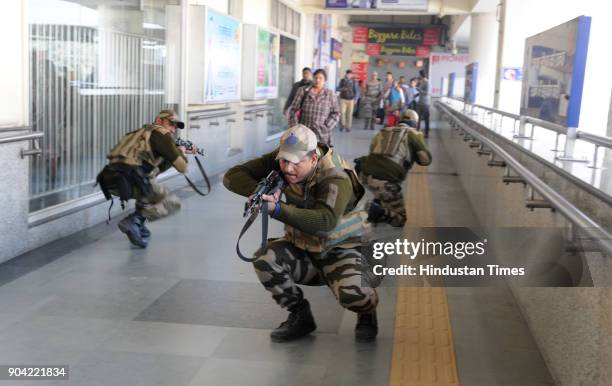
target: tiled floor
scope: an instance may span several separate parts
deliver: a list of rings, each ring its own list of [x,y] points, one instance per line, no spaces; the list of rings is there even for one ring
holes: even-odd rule
[[[327,288],[305,288],[320,329],[309,338],[285,344],[270,343],[268,332],[286,318],[286,314],[277,308],[260,285],[250,265],[242,262],[235,255],[235,241],[242,224],[242,198],[227,192],[218,182],[208,197],[189,195],[178,214],[150,225],[154,237],[146,250],[133,248],[114,226],[101,225],[0,266],[0,364],[70,364],[70,382],[17,382],[16,385],[172,385],[224,385],[241,386],[306,385],[310,386],[387,385],[391,360],[395,311],[395,288],[380,287],[379,323],[381,331],[378,340],[371,344],[355,343],[353,336],[355,315],[340,308]],[[521,384],[525,385],[550,384],[545,367],[512,299],[507,293],[465,289],[449,289],[449,305],[461,385]],[[428,171],[435,201],[445,204],[436,208],[441,226],[473,226],[470,208],[461,199],[462,192],[434,134],[430,140],[435,155],[433,164]],[[335,145],[349,161],[364,153],[374,132],[355,129],[350,133],[335,133]],[[240,245],[246,251],[255,251],[258,243],[258,228],[253,228]],[[281,224],[272,221],[270,235],[281,234]],[[513,383],[518,377],[527,382]]]

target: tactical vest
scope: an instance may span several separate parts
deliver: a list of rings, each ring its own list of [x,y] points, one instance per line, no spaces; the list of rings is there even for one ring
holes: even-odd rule
[[[285,238],[299,248],[310,252],[321,253],[333,247],[354,247],[360,245],[362,234],[369,229],[369,225],[365,221],[367,214],[363,207],[362,199],[365,191],[351,165],[330,148],[325,147],[327,153],[320,158],[315,171],[305,184],[293,184],[284,190],[288,204],[298,206],[302,208],[311,208],[315,205],[312,195],[315,185],[322,183],[326,179],[340,176],[350,179],[353,189],[353,193],[356,197],[355,205],[351,209],[347,207],[346,212],[342,215],[334,229],[328,232],[318,232],[314,235],[303,232],[285,223]]]
[[[370,154],[379,155],[383,156],[403,167],[404,163],[404,160],[410,160],[410,151],[408,142],[409,128],[400,126],[398,127],[386,127],[380,130],[373,139],[370,149]]]
[[[162,134],[166,134],[170,131],[161,126],[148,124],[137,130],[130,132],[123,136],[117,145],[115,145],[108,155],[109,163],[120,163],[135,166],[142,166],[144,161],[156,168],[164,161],[163,157],[156,157],[153,152],[150,143],[150,138],[153,131],[157,131]]]

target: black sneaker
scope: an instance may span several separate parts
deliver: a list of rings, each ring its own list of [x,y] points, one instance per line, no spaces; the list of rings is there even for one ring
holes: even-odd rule
[[[384,221],[385,217],[385,210],[378,199],[374,199],[370,204],[368,210],[368,214],[367,221],[371,223],[376,223]]]
[[[299,306],[299,308],[290,313],[288,319],[277,328],[271,332],[270,336],[272,341],[277,342],[286,342],[308,335],[316,329],[316,325],[310,309],[309,303],[305,300],[303,300],[303,304]]]
[[[374,340],[378,333],[378,328],[376,310],[368,313],[358,313],[358,317],[357,322],[355,329],[355,338],[357,341],[361,341],[365,342]]]
[[[142,237],[139,226],[136,221],[134,214],[128,216],[122,220],[118,223],[118,227],[122,232],[126,234],[131,243],[141,248],[146,248],[147,243]]]

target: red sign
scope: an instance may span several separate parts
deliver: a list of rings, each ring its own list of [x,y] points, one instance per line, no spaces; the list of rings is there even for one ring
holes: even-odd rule
[[[351,65],[351,69],[355,77],[359,80],[363,80],[365,84],[366,81],[367,82],[368,63],[363,63],[353,62]]]
[[[416,57],[419,58],[428,58],[430,54],[430,47],[428,46],[417,46],[416,51]]]
[[[423,35],[423,45],[428,46],[432,46],[437,45],[439,44],[440,36],[440,29],[438,28],[425,28]]]
[[[368,43],[366,47],[366,51],[367,55],[380,55],[381,53],[381,46],[380,44],[372,43]]]
[[[354,27],[353,30],[353,43],[367,43],[368,41],[368,27]]]

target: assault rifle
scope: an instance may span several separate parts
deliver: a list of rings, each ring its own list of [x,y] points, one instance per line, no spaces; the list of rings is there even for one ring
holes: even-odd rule
[[[175,142],[176,146],[179,147],[183,147],[187,150],[191,152],[193,152],[194,146],[193,142],[188,140],[184,140],[181,138],[177,138]],[[198,154],[202,156],[204,156],[204,152],[202,149],[198,148],[197,153]]]
[[[203,180],[206,186],[206,193],[204,193],[204,187],[199,185],[194,182],[185,174],[185,178],[190,186],[193,188],[196,193],[202,196],[205,196],[209,194],[211,190],[211,185],[208,177],[199,158],[194,154],[195,161],[198,168],[201,174]],[[177,138],[175,141],[175,145],[178,147],[184,147],[187,151],[193,152],[195,146],[192,141],[181,139],[183,138]],[[202,148],[198,148],[196,152],[199,156],[204,156],[204,152]]]
[[[262,197],[264,195],[271,195],[285,187],[285,182],[281,174],[276,171],[271,171],[268,175],[258,183],[254,192],[245,204],[244,208],[243,217],[250,216],[243,227],[237,240],[236,249],[239,258],[247,262],[252,262],[258,257],[248,258],[242,254],[239,247],[240,240],[261,212],[263,212],[262,219],[262,229],[261,248],[265,248],[267,243],[268,223],[268,209],[267,204]]]

